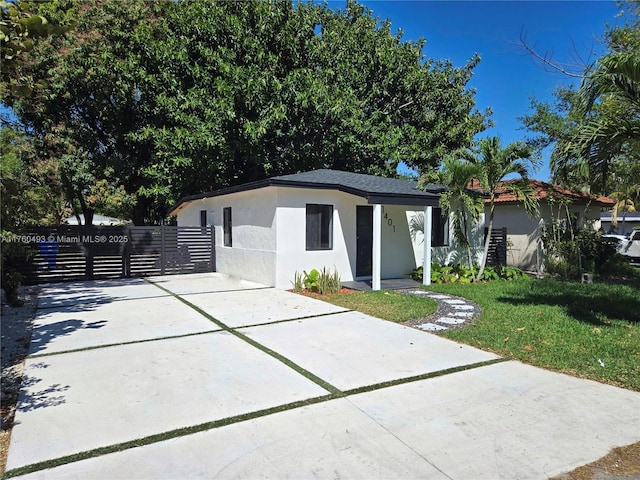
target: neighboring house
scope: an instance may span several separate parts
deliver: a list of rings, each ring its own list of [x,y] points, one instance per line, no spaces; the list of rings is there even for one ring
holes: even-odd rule
[[[631,212],[619,213],[617,217],[617,224],[615,227],[612,222],[613,216],[612,211],[606,211],[601,214],[600,220],[601,222],[601,227],[604,233],[612,234],[627,235],[631,233],[635,229],[640,228],[640,211]]]
[[[113,217],[96,214],[94,214],[93,219],[92,225],[106,225],[110,226],[117,225],[122,225],[130,222]],[[63,222],[68,225],[85,225],[84,215],[80,213],[80,223],[78,223],[78,219],[74,216],[68,218]]]
[[[602,208],[610,208],[616,202],[610,198],[590,195],[586,193],[573,191],[538,180],[529,180],[540,206],[539,215],[534,218],[528,216],[520,200],[505,190],[499,190],[495,201],[494,230],[506,228],[508,245],[507,252],[507,264],[526,270],[539,271],[543,264],[541,238],[542,229],[544,225],[549,225],[553,219],[560,221],[570,221],[574,228],[580,228],[591,223],[597,231],[600,227],[600,219]],[[485,212],[485,217],[488,221],[489,210],[487,198]],[[470,187],[477,188],[477,182]]]
[[[316,170],[308,172],[275,177],[260,181],[184,198],[171,211],[180,226],[215,226],[217,271],[283,289],[291,288],[295,273],[324,268],[337,269],[343,281],[371,279],[373,289],[380,289],[380,279],[404,278],[426,258],[426,268],[430,269],[431,241],[423,242],[421,248],[414,248],[415,241],[409,227],[410,217],[420,213],[432,218],[430,239],[442,244],[447,236],[448,223],[441,221],[439,213],[439,195],[447,188],[430,184],[425,191],[416,189],[418,182],[331,170]]]

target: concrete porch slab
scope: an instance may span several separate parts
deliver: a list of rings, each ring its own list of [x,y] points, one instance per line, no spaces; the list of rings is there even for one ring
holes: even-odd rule
[[[195,336],[126,345],[27,359],[6,470],[172,430],[327,394],[326,391],[275,359],[228,333],[218,332]]]
[[[88,303],[106,303],[118,300],[160,297],[168,294],[141,279],[116,279],[114,280],[106,280],[71,282],[52,284],[46,284],[41,287],[41,292],[38,297],[38,308],[55,308]]]
[[[398,478],[443,479],[448,478],[410,448],[399,441],[346,400],[341,399],[288,411],[191,435],[33,473],[16,478],[24,480],[51,479],[75,479],[110,480],[114,478],[130,478],[133,471],[136,479],[147,480],[162,478],[209,479],[215,478],[226,479],[272,478],[277,479],[325,478],[382,479]]]
[[[40,309],[35,317],[29,354],[48,354],[71,350],[182,335],[218,330],[216,325],[175,298],[168,296],[156,298],[152,301],[145,299],[126,300],[103,304],[80,303],[75,306],[62,307],[55,309]]]
[[[346,390],[494,359],[498,356],[433,335],[356,312],[348,312],[273,325],[253,327],[239,330],[252,338],[283,355],[341,390]]]
[[[183,299],[187,300],[230,327],[238,327],[262,324],[305,317],[346,311],[346,309],[319,300],[285,291],[270,288],[266,289],[247,291],[232,291],[220,293],[183,295]]]
[[[603,457],[612,447],[630,444],[640,440],[640,393],[548,371],[511,361],[352,396],[349,400],[452,479],[546,479]]]
[[[198,274],[191,274],[164,276],[147,277],[147,280],[169,290],[174,293],[179,295],[197,293],[218,292],[238,290],[245,290],[267,288],[265,285],[233,277],[220,273],[202,273]]]
[[[381,290],[395,290],[415,288],[419,287],[420,283],[414,280],[407,278],[402,278],[398,279],[385,279],[381,280]],[[356,281],[346,281],[341,283],[343,287],[355,290],[364,291],[368,291],[372,290],[372,280],[358,280]]]

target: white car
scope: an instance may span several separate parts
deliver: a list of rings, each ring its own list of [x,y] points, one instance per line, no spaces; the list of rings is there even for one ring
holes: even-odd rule
[[[634,230],[628,238],[621,240],[618,246],[617,251],[622,255],[631,259],[640,260],[640,230]]]

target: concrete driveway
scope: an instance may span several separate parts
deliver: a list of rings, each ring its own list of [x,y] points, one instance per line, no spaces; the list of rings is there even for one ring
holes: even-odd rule
[[[544,479],[597,459],[614,447],[640,441],[640,393],[629,391],[528,366],[427,333],[346,310],[313,299],[216,274],[195,275],[51,285],[42,292],[9,451],[7,473],[24,479],[349,478],[495,479]]]

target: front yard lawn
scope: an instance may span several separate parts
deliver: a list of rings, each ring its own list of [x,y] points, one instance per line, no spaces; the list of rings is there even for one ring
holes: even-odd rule
[[[636,285],[595,283],[585,284],[548,279],[526,280],[509,282],[499,281],[489,283],[468,285],[456,284],[429,286],[431,290],[468,298],[481,306],[482,312],[474,324],[461,329],[442,332],[442,336],[497,353],[502,356],[538,366],[635,390],[640,391],[640,288]]]
[[[436,302],[431,299],[410,295],[402,294],[392,291],[359,291],[345,294],[337,294],[317,297],[335,305],[350,309],[359,311],[366,314],[394,322],[403,322],[410,319],[426,317],[436,312],[437,306]]]
[[[585,284],[547,279],[522,279],[514,281],[496,281],[488,283],[432,285],[427,289],[470,299],[480,305],[482,312],[475,322],[463,328],[439,332],[442,336],[530,364],[635,390],[640,392],[640,287],[637,282],[633,285],[597,283]],[[432,300],[390,291],[369,291],[319,297],[331,303],[395,322],[424,317],[435,312],[436,306]]]

